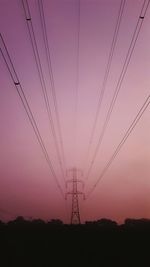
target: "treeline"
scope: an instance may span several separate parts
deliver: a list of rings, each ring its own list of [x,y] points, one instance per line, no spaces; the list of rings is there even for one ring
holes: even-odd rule
[[[7,225],[8,227],[12,225],[20,225],[25,226],[29,225],[54,226],[58,226],[82,227],[90,226],[97,227],[95,226],[102,227],[108,227],[112,228],[121,227],[121,228],[125,226],[130,227],[150,227],[150,219],[143,218],[139,219],[135,219],[129,218],[125,219],[124,223],[120,225],[117,224],[117,222],[110,219],[103,218],[95,221],[87,221],[83,224],[77,225],[64,224],[60,219],[53,219],[49,221],[45,221],[41,219],[29,219],[31,220],[26,219],[22,216],[17,216],[16,219],[5,222],[1,220],[0,221],[0,227],[3,227]]]
[[[119,225],[114,221],[106,219],[102,219],[95,221],[88,221],[80,225],[68,225],[57,219],[46,222],[40,219],[32,220],[26,220],[20,216],[14,220],[6,223],[0,221],[0,243],[1,261],[5,262],[0,265],[4,267],[7,266],[35,267],[66,266],[70,267],[73,266],[85,266],[99,267],[116,266],[120,267],[129,266],[150,266],[150,259],[149,255],[150,247],[150,220],[146,219],[126,219],[123,225]]]

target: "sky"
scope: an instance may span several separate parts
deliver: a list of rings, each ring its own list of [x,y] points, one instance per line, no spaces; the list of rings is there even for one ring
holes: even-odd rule
[[[88,147],[102,85],[105,73],[121,0],[43,0],[43,4],[55,89],[66,165],[62,164],[67,179],[72,179],[71,172],[67,171],[74,167],[82,171],[81,179],[85,182],[84,190],[85,194],[94,186],[102,171],[150,92],[150,77],[149,73],[150,65],[150,33],[149,29],[150,21],[150,6],[148,9],[141,28],[134,50],[106,131],[88,180],[86,179],[88,170],[103,126],[110,103],[116,87],[143,4],[144,0],[126,0],[113,56],[110,70],[92,144],[88,154]],[[0,52],[0,219],[5,220],[12,219],[19,215],[29,218],[40,218],[47,220],[58,218],[66,222],[70,222],[71,206],[71,196],[68,196],[67,201],[62,198],[59,189],[46,161],[13,83],[3,58]],[[150,133],[149,108],[148,107],[141,119],[127,140],[112,164],[88,199],[84,200],[79,196],[81,221],[96,220],[104,217],[115,220],[119,223],[123,222],[125,218],[150,218]],[[66,188],[58,160],[55,143],[50,126],[35,60],[23,9],[21,0],[0,0],[0,30],[6,45],[20,82],[32,111],[47,150],[58,180],[64,192],[71,189],[71,185]],[[60,148],[57,122],[47,64],[38,4],[38,0],[28,0],[29,6],[42,68],[58,142]],[[80,3],[80,20],[79,17],[79,1]],[[79,185],[79,191],[83,190]]]

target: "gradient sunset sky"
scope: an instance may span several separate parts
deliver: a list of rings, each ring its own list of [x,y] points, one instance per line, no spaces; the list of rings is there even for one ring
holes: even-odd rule
[[[83,171],[82,181],[86,180],[86,175],[115,89],[144,1],[140,0],[126,0],[111,67],[94,137],[88,158],[87,152],[100,92],[105,72],[121,0],[43,0],[44,11],[58,106],[67,170],[75,166]],[[4,220],[11,219],[18,215],[49,220],[53,218],[58,218],[68,223],[70,219],[71,198],[69,196],[67,201],[63,200],[38,143],[1,54],[0,52],[0,218]],[[104,217],[113,219],[120,223],[127,217],[141,218],[145,217],[150,218],[150,109],[148,108],[120,151],[115,160],[91,195],[86,201],[80,200],[81,221],[94,220]],[[119,143],[147,97],[150,93],[150,6],[145,17],[124,79],[102,143],[88,180],[85,184],[85,193],[92,188]],[[0,32],[3,37],[18,76],[36,120],[60,184],[65,193],[66,189],[58,161],[54,142],[48,119],[32,48],[21,0],[0,0]],[[58,132],[54,107],[50,85],[38,5],[38,0],[28,0],[36,39],[43,71],[53,115],[56,132]],[[77,83],[75,83],[79,75],[78,92],[78,97],[76,98]],[[79,31],[79,57],[77,60],[78,50],[78,29]],[[80,4],[80,30],[79,27],[79,2]]]

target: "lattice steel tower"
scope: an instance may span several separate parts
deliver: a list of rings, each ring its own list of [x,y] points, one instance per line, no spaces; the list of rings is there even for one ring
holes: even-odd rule
[[[81,183],[83,186],[83,182],[80,180],[78,180],[78,174],[83,172],[81,172],[81,171],[75,168],[68,170],[72,175],[72,179],[67,181],[66,183],[68,186],[68,183],[72,183],[72,191],[66,193],[66,198],[68,194],[72,195],[72,202],[71,219],[71,224],[80,224],[81,222],[80,218],[79,201],[78,197],[79,195],[83,195],[84,197],[84,193],[80,191],[78,191],[78,183]]]

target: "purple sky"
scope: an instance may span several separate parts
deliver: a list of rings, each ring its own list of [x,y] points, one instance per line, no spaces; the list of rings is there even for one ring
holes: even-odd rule
[[[118,80],[137,21],[143,4],[143,0],[126,0],[117,42],[103,101],[102,106],[88,160],[86,160],[86,155],[97,106],[99,93],[103,80],[120,4],[120,0],[80,0],[80,28],[79,51],[79,78],[77,116],[75,120],[77,60],[78,0],[43,0],[46,24],[59,112],[67,169],[75,166],[83,170],[84,179],[94,152],[108,108]],[[71,200],[69,197],[67,202],[63,201],[56,184],[53,179],[22,105],[4,62],[0,53],[0,208],[11,213],[1,213],[1,219],[10,219],[16,214],[35,218],[40,217],[46,220],[53,218],[59,218],[67,222],[69,221]],[[115,160],[89,199],[80,203],[82,221],[97,219],[104,217],[111,218],[121,222],[127,217],[150,217],[150,132],[149,109],[147,109],[139,123],[130,136]],[[0,31],[4,39],[19,78],[36,120],[61,186],[65,190],[64,182],[60,170],[54,143],[49,124],[40,84],[21,1],[17,0],[0,0]],[[124,80],[113,112],[100,149],[88,181],[85,187],[85,193],[91,188],[97,180],[102,170],[150,92],[150,32],[149,28],[150,22],[150,9],[148,9]],[[37,0],[29,0],[32,20],[46,84],[52,109],[54,121],[56,127],[56,117],[54,113],[54,106],[49,85],[49,79]],[[77,118],[77,130],[75,124]]]

